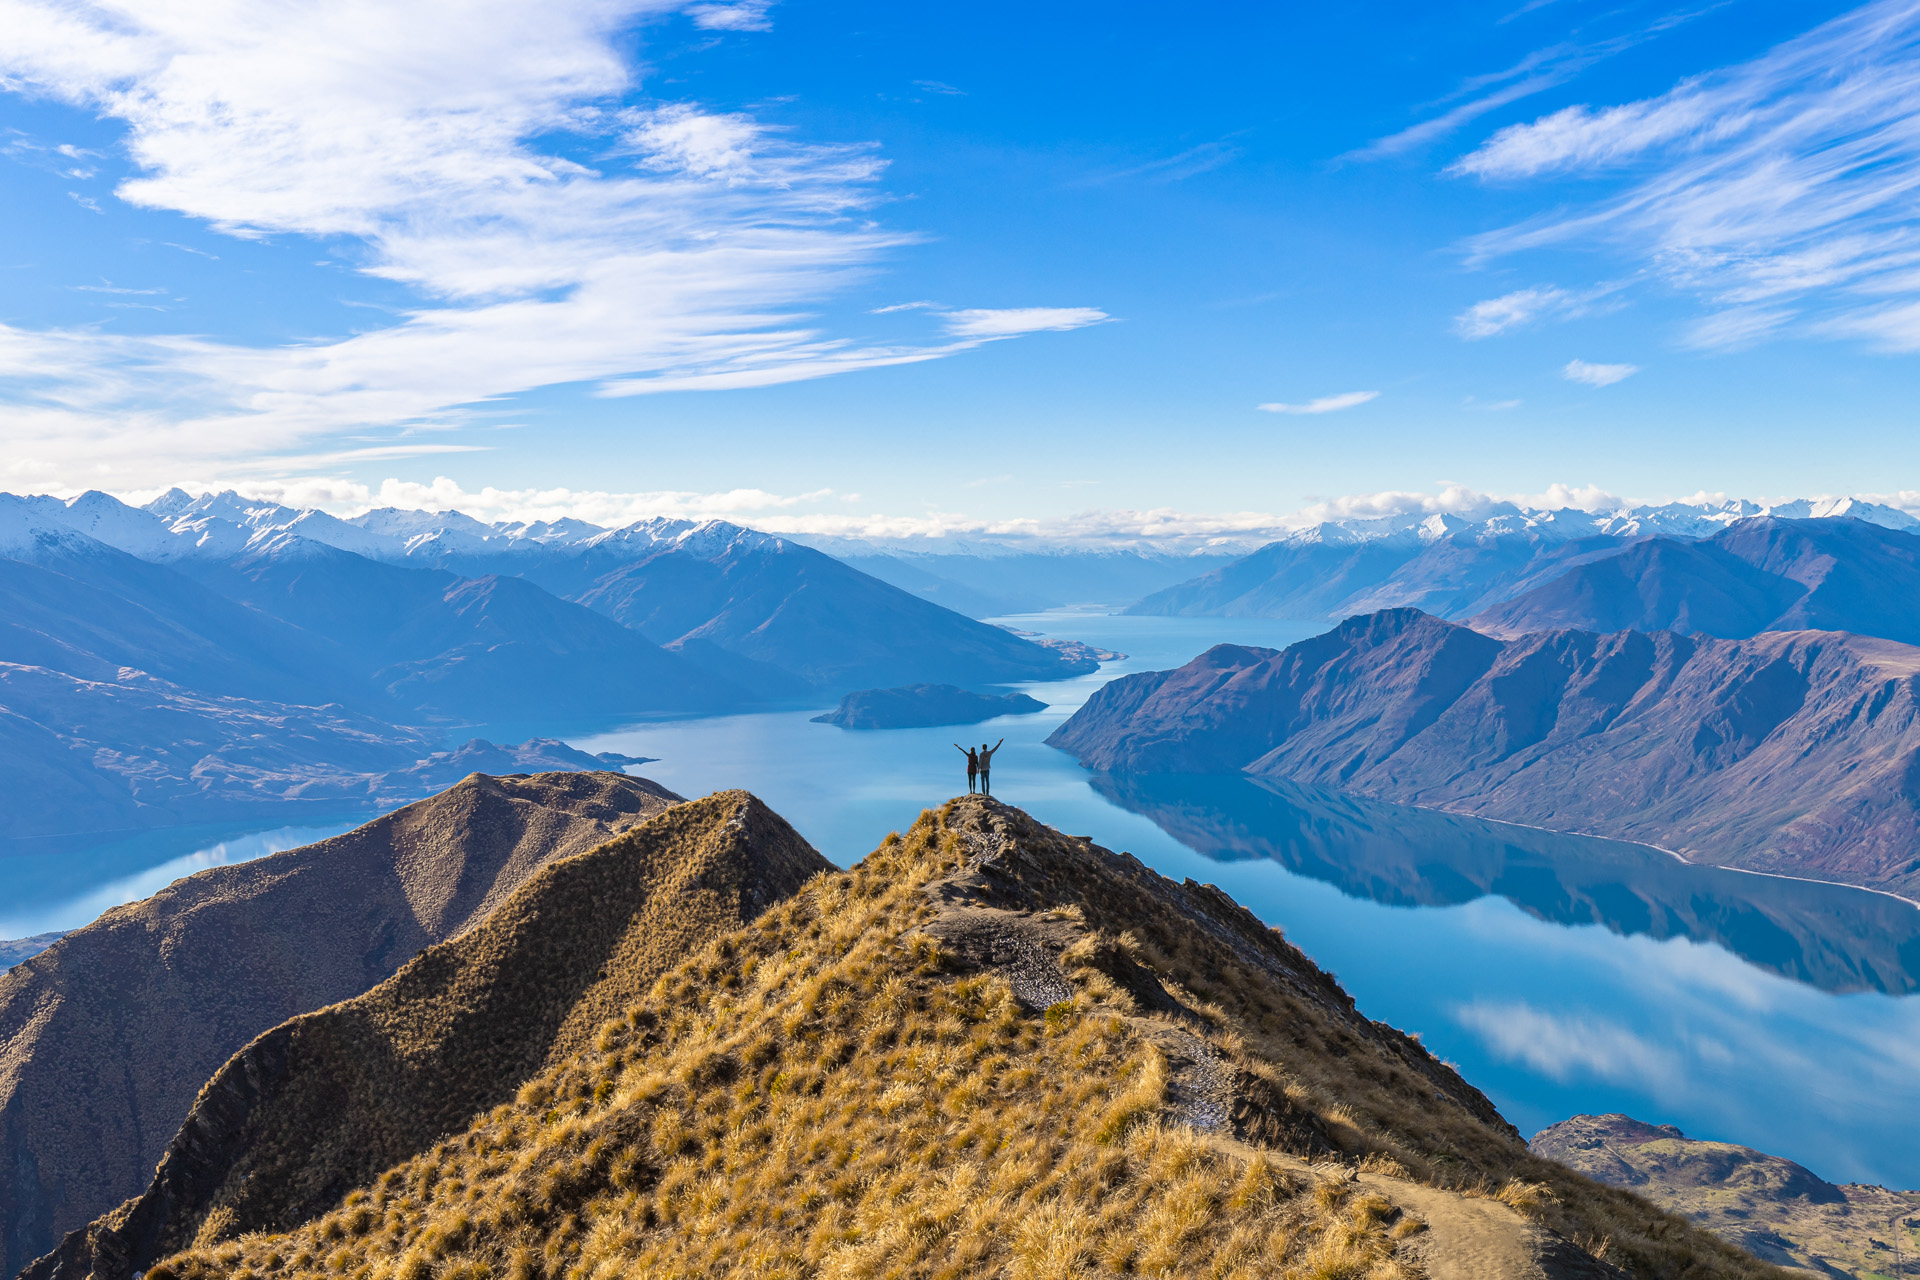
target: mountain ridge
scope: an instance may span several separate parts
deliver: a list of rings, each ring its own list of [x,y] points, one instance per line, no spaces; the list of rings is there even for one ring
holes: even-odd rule
[[[339,837],[250,862],[202,870],[137,903],[113,909],[0,976],[0,1272],[11,1275],[72,1230],[141,1189],[207,1077],[247,1040],[290,1017],[355,996],[389,976],[418,950],[463,933],[546,863],[599,844],[679,799],[644,779],[602,772],[492,778],[475,774],[435,797],[396,810]]]
[[[1409,1037],[1364,1017],[1330,976],[1215,887],[1179,882],[981,797],[960,797],[927,814],[851,870],[822,873],[739,928],[711,939],[503,1102],[290,1227],[261,1233],[209,1203],[168,1225],[134,1221],[137,1204],[75,1236],[25,1274],[33,1280],[122,1279],[152,1257],[147,1280],[369,1267],[406,1279],[438,1273],[754,1275],[855,1274],[1067,1274],[1092,1268],[1148,1274],[1270,1274],[1284,1269],[1391,1280],[1423,1274],[1599,1280],[1635,1273],[1669,1280],[1779,1274],[1644,1203],[1533,1157],[1481,1094]],[[203,1094],[208,1123],[181,1140],[209,1153],[244,1133],[224,1088]],[[689,804],[620,839],[630,843],[693,811]],[[549,879],[595,860],[592,852],[548,868]]]
[[[1719,510],[1676,513],[1668,509],[1625,511],[1604,517],[1578,512],[1496,514],[1476,522],[1434,515],[1423,520],[1378,520],[1316,526],[1273,541],[1228,566],[1141,599],[1125,611],[1137,615],[1278,617],[1328,621],[1390,607],[1416,607],[1454,621],[1484,615],[1498,627],[1502,607],[1537,590],[1551,602],[1555,583],[1584,573],[1591,578],[1633,573],[1615,562],[1652,542],[1680,559],[1696,544],[1736,545],[1755,528],[1796,527],[1837,537],[1878,535],[1881,546],[1920,547],[1920,522],[1902,511],[1850,501],[1821,503],[1729,504]],[[1582,619],[1571,615],[1532,625],[1576,625]],[[1598,629],[1617,629],[1590,619]]]
[[[700,945],[792,894],[809,878],[833,868],[782,820],[745,792],[724,792],[649,813],[645,821],[590,848],[547,859],[468,931],[421,951],[380,984],[344,1002],[293,1018],[255,1037],[211,1075],[143,1192],[90,1228],[71,1233],[57,1251],[24,1270],[23,1277],[88,1274],[123,1279],[200,1237],[287,1230],[327,1210],[345,1193],[511,1098],[528,1076],[586,1046],[600,1027]]]
[[[1219,646],[1179,669],[1121,677],[1098,692],[1047,740],[1101,773],[1251,773],[1493,819],[1643,842],[1721,865],[1839,881],[1916,896],[1920,865],[1911,852],[1920,836],[1920,649],[1880,639],[1827,632],[1779,632],[1738,641],[1660,633],[1539,632],[1506,642],[1407,608],[1359,617],[1283,651]]]

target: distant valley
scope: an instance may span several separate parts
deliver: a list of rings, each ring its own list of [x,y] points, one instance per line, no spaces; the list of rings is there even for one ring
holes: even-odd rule
[[[1420,631],[1434,650],[1335,646],[1309,690],[1264,689],[1271,654],[1216,650],[1135,706],[1142,675],[1107,689],[1054,740],[1107,772],[1248,772],[1487,817],[1664,844],[1702,860],[1900,890],[1920,883],[1911,848],[1920,794],[1906,776],[1911,694],[1899,675],[1920,626],[1920,521],[1864,502],[1674,505],[1603,514],[1498,509],[1471,520],[1445,516],[1328,522],[1232,559],[1230,544],[976,542],[940,546],[812,537],[820,547],[719,522],[653,519],[610,530],[572,520],[489,525],[460,514],[378,509],[348,520],[238,497],[173,491],[137,509],[98,492],[71,499],[0,497],[0,756],[29,781],[0,802],[10,837],[70,841],[274,808],[345,814],[399,802],[444,783],[448,744],[476,735],[494,763],[568,767],[566,756],[523,741],[659,719],[828,704],[852,692],[946,685],[970,699],[1000,696],[999,685],[1085,675],[1118,654],[984,623],[966,613],[1094,600],[1157,616],[1374,616],[1411,603],[1462,628]],[[837,712],[874,725],[958,714]],[[1409,682],[1392,674],[1403,660],[1430,674]]]

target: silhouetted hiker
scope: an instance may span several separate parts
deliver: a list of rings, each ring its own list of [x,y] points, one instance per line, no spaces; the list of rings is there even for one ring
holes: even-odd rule
[[[990,772],[991,758],[1004,743],[1004,737],[990,749],[983,743],[978,752],[978,762],[980,789],[981,793],[990,795]]]
[[[966,757],[967,777],[970,795],[975,792],[977,776],[980,771],[979,760],[974,750],[970,748],[961,748],[958,744],[954,744],[958,750],[962,750]]]

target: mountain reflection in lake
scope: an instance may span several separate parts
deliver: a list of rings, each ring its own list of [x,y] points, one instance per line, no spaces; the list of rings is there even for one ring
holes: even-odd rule
[[[1661,939],[1679,937],[1717,944],[1760,967],[1833,992],[1872,990],[1904,995],[1920,989],[1920,911],[1905,900],[1844,887],[1695,865],[1645,846],[1502,824],[1244,776],[1099,777],[1089,779],[1103,797],[1150,820],[1186,846],[1216,861],[1262,858],[1376,902],[1399,906],[1447,906],[1497,894],[1539,919]]]

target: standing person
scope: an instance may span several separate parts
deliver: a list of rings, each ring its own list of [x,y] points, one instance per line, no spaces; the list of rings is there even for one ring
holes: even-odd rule
[[[983,743],[978,752],[978,764],[980,788],[981,793],[990,795],[990,766],[992,757],[1004,743],[1004,737],[990,749]]]
[[[976,791],[976,781],[979,770],[979,759],[972,748],[961,748],[958,744],[954,744],[958,750],[962,750],[966,758],[967,778],[970,795]]]

